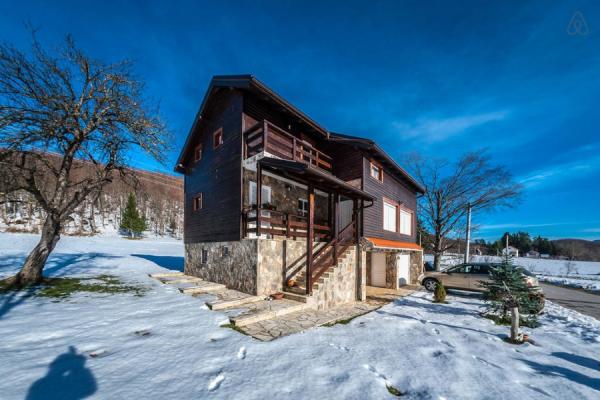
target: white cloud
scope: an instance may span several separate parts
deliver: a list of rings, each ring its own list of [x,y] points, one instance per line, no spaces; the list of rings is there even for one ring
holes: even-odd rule
[[[505,223],[503,224],[497,224],[481,225],[477,228],[480,230],[510,229],[531,228],[540,227],[548,227],[553,226],[568,225],[572,223],[542,223],[534,224],[512,223]]]
[[[527,188],[530,188],[551,182],[555,180],[565,179],[574,175],[580,175],[594,171],[600,167],[600,156],[585,160],[579,160],[576,162],[559,164],[535,171],[517,180],[522,184]]]
[[[418,138],[427,142],[438,142],[460,134],[469,129],[478,126],[491,122],[504,120],[509,113],[505,111],[495,111],[481,114],[473,114],[454,117],[442,118],[422,118],[411,124],[398,121],[393,122],[394,128],[399,131],[403,138]]]

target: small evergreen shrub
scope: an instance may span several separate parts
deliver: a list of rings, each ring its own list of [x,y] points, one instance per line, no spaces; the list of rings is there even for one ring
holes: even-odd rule
[[[435,289],[434,294],[434,302],[437,303],[444,303],[446,298],[446,291],[442,283],[443,282],[438,282]]]

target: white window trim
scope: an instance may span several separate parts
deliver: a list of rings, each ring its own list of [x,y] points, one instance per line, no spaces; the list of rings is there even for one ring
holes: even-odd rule
[[[413,214],[410,210],[400,207],[400,234],[411,236],[412,234],[412,224]],[[407,226],[408,230],[409,231],[405,231],[403,228],[405,227],[404,223],[406,214],[409,218],[409,222]]]
[[[252,181],[249,181],[249,187],[248,200],[250,205],[255,205],[257,201],[257,198],[256,193],[257,187],[256,182]],[[270,202],[272,198],[272,190],[270,186],[264,185],[262,187],[263,191],[266,191],[267,193],[268,202]],[[265,201],[264,195],[262,199],[264,205]],[[251,196],[254,192],[255,196]]]
[[[383,229],[386,231],[398,233],[398,205],[384,199],[383,204]],[[386,222],[388,222],[388,218],[386,216],[386,206],[388,206],[394,209],[395,217],[394,215],[394,220],[393,229],[388,229],[388,227],[386,227]]]

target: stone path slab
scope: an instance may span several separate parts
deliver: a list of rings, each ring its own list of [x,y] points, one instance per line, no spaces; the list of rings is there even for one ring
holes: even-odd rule
[[[234,308],[242,306],[248,304],[265,300],[265,296],[255,296],[234,290],[227,289],[215,293],[217,298],[213,300],[207,301],[205,304],[212,310],[222,310],[230,308]]]
[[[373,301],[374,302],[358,302],[340,306],[329,310],[317,310],[308,308],[271,319],[257,322],[240,327],[243,332],[261,341],[270,341],[280,337],[300,332],[315,327],[346,320],[365,314],[381,307],[385,303]]]
[[[276,300],[272,300],[263,300],[243,306],[246,310],[235,316],[230,318],[230,322],[238,327],[244,326],[258,322],[270,319],[305,309],[308,307],[306,304],[286,299]]]

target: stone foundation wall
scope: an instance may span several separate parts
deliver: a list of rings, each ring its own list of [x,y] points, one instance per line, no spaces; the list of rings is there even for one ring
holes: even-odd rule
[[[418,278],[423,272],[423,251],[412,251],[410,254],[410,284],[418,284]]]
[[[410,284],[418,284],[418,277],[423,271],[423,255],[422,251],[396,250],[371,250],[366,252],[366,258],[365,256],[366,266],[365,270],[366,276],[366,285],[371,286],[371,268],[372,252],[382,252],[386,253],[386,287],[392,289],[398,289],[397,259],[400,254],[410,254],[410,265],[409,269],[410,275]]]
[[[356,289],[357,285],[356,276],[356,251],[354,246],[348,248],[346,255],[343,259],[340,259],[337,266],[333,268],[331,275],[320,284],[317,290],[313,291],[313,295],[317,309],[321,310],[325,310],[339,305],[356,301]]]
[[[184,273],[224,285],[230,288],[250,294],[257,294],[257,241],[253,239],[245,239],[240,241],[191,243],[185,245],[185,262]],[[207,263],[201,263],[201,253],[204,248],[208,253]],[[227,245],[230,254],[224,256],[224,249]]]

